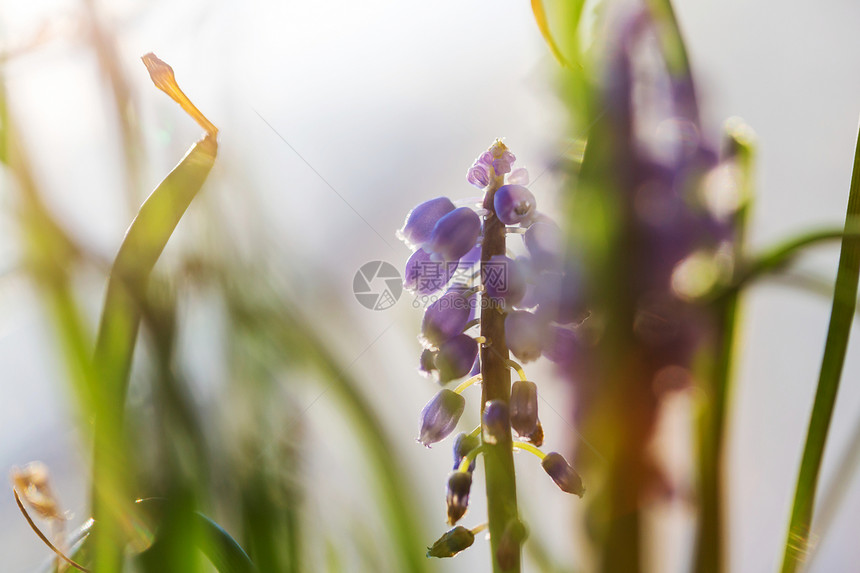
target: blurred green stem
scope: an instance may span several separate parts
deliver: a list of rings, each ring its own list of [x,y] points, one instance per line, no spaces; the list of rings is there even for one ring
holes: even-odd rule
[[[503,570],[496,555],[507,524],[518,518],[515,472],[513,458],[511,429],[507,424],[505,433],[498,437],[497,444],[484,444],[484,460],[489,526],[493,568],[494,573],[505,571],[516,573],[520,571],[520,547],[516,547],[515,567]],[[483,380],[481,409],[482,415],[486,403],[491,400],[500,400],[506,404],[510,403],[511,377],[508,361],[509,355],[505,337],[505,316],[496,305],[489,304],[481,307],[481,334],[488,342],[481,348],[481,360]],[[482,269],[494,255],[506,255],[506,237],[505,226],[494,213],[494,193],[503,183],[503,175],[495,175],[486,191],[483,206],[489,212],[485,220],[481,259]]]
[[[97,382],[90,390],[95,403],[97,415],[94,422],[93,485],[92,514],[97,526],[93,530],[95,570],[108,572],[121,570],[124,545],[124,528],[130,496],[125,491],[131,476],[124,439],[124,405],[132,359],[151,271],[188,206],[202,186],[214,162],[217,152],[215,137],[209,135],[193,145],[187,154],[145,201],[128,230],[112,267],[95,347],[94,360]]]
[[[810,529],[820,468],[843,367],[857,298],[858,277],[860,277],[860,239],[852,236],[843,237],[832,308],[817,389],[798,478],[784,554],[781,572],[792,573],[798,570],[805,557],[810,534]],[[858,132],[846,217],[846,230],[860,219],[860,132]]]
[[[732,289],[714,301],[712,309],[716,322],[714,330],[716,337],[710,372],[707,382],[707,403],[703,404],[698,421],[700,511],[695,550],[695,571],[702,573],[719,573],[724,571],[727,558],[725,546],[725,475],[724,452],[727,406],[730,395],[736,348],[736,334],[739,311],[739,289]],[[743,256],[745,233],[751,205],[753,178],[753,150],[750,143],[735,131],[728,131],[727,136],[735,155],[732,159],[737,166],[738,184],[742,190],[741,194],[746,200],[737,213],[734,225],[733,250],[734,260],[739,261]]]

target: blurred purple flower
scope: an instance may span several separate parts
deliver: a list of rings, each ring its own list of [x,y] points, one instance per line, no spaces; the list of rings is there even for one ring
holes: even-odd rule
[[[508,313],[505,322],[505,328],[507,343],[510,350],[518,359],[524,362],[529,362],[537,359],[541,355],[546,324],[533,313],[526,311],[513,311]]]

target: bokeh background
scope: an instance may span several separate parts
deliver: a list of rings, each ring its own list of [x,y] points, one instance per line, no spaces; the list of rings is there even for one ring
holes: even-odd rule
[[[415,443],[419,411],[437,388],[416,372],[420,316],[407,293],[389,310],[369,311],[352,297],[353,274],[366,261],[388,260],[401,269],[409,252],[393,235],[410,207],[442,193],[456,199],[476,195],[464,177],[475,156],[500,135],[532,174],[534,192],[542,209],[559,202],[560,178],[553,167],[571,142],[565,110],[554,89],[555,66],[524,0],[313,2],[101,2],[94,10],[115,41],[115,55],[127,79],[141,139],[140,190],[126,193],[118,117],[90,37],[88,4],[65,0],[0,3],[1,67],[13,108],[52,210],[83,245],[110,261],[139,202],[200,134],[197,126],[152,85],[139,57],[150,50],[172,65],[182,88],[221,130],[219,158],[202,194],[193,204],[160,263],[168,267],[215,235],[265,262],[274,282],[289,290],[331,344],[331,350],[362,382],[402,461],[430,542],[444,529],[444,486],[451,458],[447,442],[427,450]],[[805,228],[842,221],[860,107],[860,4],[847,0],[813,3],[756,1],[680,2],[675,3],[699,83],[706,127],[715,138],[725,117],[742,116],[759,134],[756,199],[750,233],[751,246],[760,247]],[[729,463],[731,571],[773,571],[778,564],[828,318],[829,301],[780,280],[757,286],[745,298],[738,374],[731,404]],[[20,257],[8,175],[0,175],[0,471],[37,459],[48,463],[61,501],[79,523],[86,517],[88,451],[45,311],[17,265]],[[375,492],[362,450],[336,400],[316,380],[283,379],[283,414],[301,447],[302,513],[310,518],[309,539],[318,527],[344,542],[343,570],[363,570],[360,545],[379,543]],[[216,309],[203,297],[182,305],[181,361],[201,412],[222,422],[233,418],[223,367],[223,334]],[[532,458],[516,457],[524,517],[554,560],[569,568],[581,562],[573,540],[583,534],[576,499],[555,489]],[[812,571],[851,571],[859,560],[860,478],[835,508],[833,525],[817,547]],[[821,481],[824,498],[860,417],[860,345],[851,344]],[[26,526],[9,491],[0,496],[0,552],[3,571],[31,571],[48,557],[45,548]],[[549,450],[586,446],[569,421],[571,395],[549,365],[540,363],[529,371],[556,412],[542,413]],[[683,571],[689,557],[693,514],[679,501],[650,528],[660,548],[652,558],[661,571]],[[659,435],[673,468],[689,466],[689,396],[668,403]],[[430,563],[432,571],[488,571],[487,542],[480,541],[453,560]],[[837,251],[831,246],[804,257],[794,272],[833,280]],[[84,276],[78,287],[95,325],[105,284]],[[476,525],[485,511],[482,488],[476,487],[466,524]],[[464,427],[478,422],[467,410]],[[354,524],[366,526],[360,540]]]

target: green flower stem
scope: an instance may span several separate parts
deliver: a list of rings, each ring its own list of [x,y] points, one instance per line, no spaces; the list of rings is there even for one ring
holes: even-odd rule
[[[518,555],[512,561],[517,565],[504,571],[496,558],[498,548],[507,524],[518,517],[516,485],[512,448],[511,428],[507,426],[503,434],[499,436],[496,444],[485,444],[484,460],[489,526],[493,568],[494,573],[508,572],[519,573],[520,565],[519,547],[515,548]],[[489,400],[500,400],[506,404],[510,403],[511,381],[510,372],[507,362],[509,353],[505,336],[505,316],[495,305],[483,305],[481,312],[481,334],[489,343],[481,347],[481,361],[483,378],[481,412]],[[503,176],[495,175],[485,194],[483,208],[487,211],[482,244],[481,266],[486,265],[493,256],[506,254],[506,227],[495,214],[493,202],[496,190],[503,184]]]
[[[460,465],[458,467],[458,471],[463,472],[468,472],[470,464],[485,450],[485,446],[486,445],[482,444],[473,449],[465,455],[461,461]]]
[[[716,338],[707,382],[710,401],[704,405],[697,420],[698,424],[700,511],[696,542],[695,561],[695,571],[702,573],[719,573],[725,569],[726,556],[725,545],[725,464],[724,453],[726,418],[736,351],[736,334],[739,310],[739,289],[731,289],[725,295],[714,300],[711,309],[714,313]],[[745,131],[740,125],[726,134],[735,154],[733,160],[737,167],[739,182],[745,201],[735,216],[733,250],[734,260],[739,260],[743,253],[745,230],[751,204],[753,173],[753,156],[752,139],[745,137]]]
[[[546,457],[546,454],[532,444],[526,442],[518,441],[513,441],[513,447],[520,450],[526,451],[531,453],[537,457],[542,460]]]
[[[505,359],[508,366],[516,371],[521,381],[527,381],[527,378],[525,374],[524,370],[520,364],[515,361],[511,359]]]
[[[842,243],[830,320],[816,393],[798,478],[786,543],[782,568],[783,573],[796,572],[805,558],[809,537],[819,473],[843,367],[857,299],[858,279],[860,275],[860,238],[846,235],[842,239]],[[846,218],[846,229],[860,221],[860,133],[858,133]]]
[[[811,231],[794,237],[766,250],[746,264],[745,268],[734,282],[731,288],[738,289],[764,275],[781,269],[791,262],[797,255],[808,247],[845,238],[860,238],[860,226],[846,223],[845,228],[828,228]]]

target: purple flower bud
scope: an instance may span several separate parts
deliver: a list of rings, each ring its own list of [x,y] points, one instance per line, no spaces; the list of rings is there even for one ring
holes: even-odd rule
[[[411,210],[407,216],[403,228],[397,234],[399,238],[411,246],[419,246],[429,240],[436,224],[443,216],[455,210],[454,204],[446,197],[439,197],[422,203]]]
[[[470,318],[472,309],[470,299],[464,296],[462,288],[452,287],[428,307],[425,312],[422,324],[422,337],[428,344],[438,347],[448,340],[462,333]]]
[[[565,365],[571,365],[576,359],[580,353],[582,344],[579,339],[576,332],[569,328],[557,326],[550,326],[546,334],[543,349],[543,355],[556,364]]]
[[[446,499],[448,520],[449,525],[454,525],[464,515],[468,508],[469,496],[472,483],[472,476],[470,472],[453,471],[449,476]]]
[[[534,196],[527,188],[521,185],[515,185],[509,184],[501,187],[494,193],[494,209],[500,221],[507,225],[515,225],[531,217],[535,211],[536,203]]]
[[[562,491],[582,497],[585,491],[580,477],[577,473],[567,462],[562,455],[556,452],[551,452],[546,455],[542,461],[542,466]]]
[[[471,184],[480,189],[484,188],[489,184],[490,178],[489,168],[485,165],[480,164],[476,164],[471,167],[467,173],[467,181]]]
[[[461,551],[471,546],[474,542],[474,534],[468,529],[462,526],[457,526],[447,532],[434,543],[432,547],[428,548],[427,557],[447,558],[452,557]]]
[[[464,376],[469,372],[473,365],[478,352],[478,344],[471,336],[464,334],[458,334],[440,345],[438,354],[434,363],[439,371],[440,383],[444,384]]]
[[[482,283],[485,288],[486,297],[495,304],[505,308],[517,304],[524,296],[526,289],[526,274],[518,261],[513,260],[503,255],[494,255],[489,261],[482,265],[481,272]]]
[[[453,449],[454,463],[453,470],[458,470],[460,465],[467,454],[476,448],[480,445],[480,439],[476,436],[472,436],[465,433],[459,433],[455,440]],[[469,472],[473,472],[477,461],[473,459],[470,464],[468,470]]]
[[[563,237],[560,229],[553,223],[543,220],[530,225],[523,237],[524,243],[536,267],[542,270],[550,270],[559,269],[561,265],[563,248]]]
[[[529,362],[540,357],[544,338],[545,323],[533,313],[526,311],[513,311],[508,313],[505,322],[505,333],[508,346],[511,352],[520,360],[524,362]]]
[[[427,376],[431,375],[436,369],[435,360],[437,353],[429,349],[424,349],[419,360],[419,371],[423,374]]]
[[[556,322],[562,324],[581,323],[588,315],[585,299],[585,290],[579,269],[574,264],[567,264],[565,272],[557,272],[545,271],[539,274],[533,298],[538,302],[537,314],[547,322]]]
[[[426,446],[441,441],[454,430],[465,408],[465,399],[460,395],[448,389],[443,389],[426,404],[421,413],[422,425],[418,441]]]
[[[511,390],[510,411],[511,425],[518,435],[523,437],[531,435],[536,429],[538,421],[538,404],[537,387],[533,382],[520,380],[512,385]]]
[[[451,279],[457,268],[456,264],[432,260],[430,253],[423,249],[419,248],[410,257],[406,264],[405,270],[404,287],[418,295],[427,295],[432,294],[444,288]]]
[[[461,207],[450,212],[439,219],[432,231],[427,248],[446,261],[456,261],[473,249],[480,235],[481,227],[481,222],[479,217],[474,211],[467,207]]]
[[[504,438],[510,425],[508,406],[502,400],[491,400],[486,403],[483,414],[482,433],[484,442],[490,444],[497,444],[499,440]]]
[[[513,569],[519,561],[520,551],[520,547],[528,535],[526,528],[522,522],[517,519],[512,519],[506,525],[496,551],[496,558],[499,565],[503,571]]]

